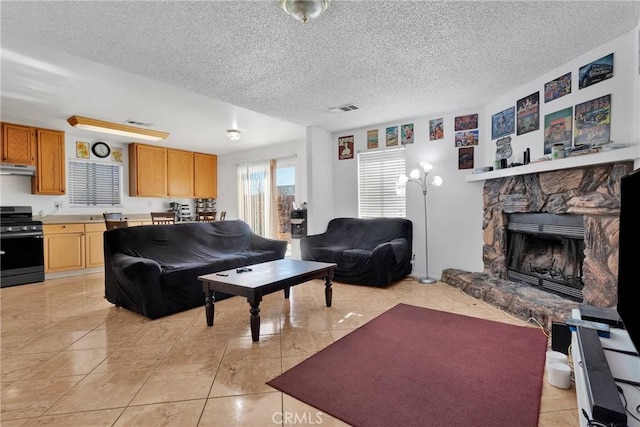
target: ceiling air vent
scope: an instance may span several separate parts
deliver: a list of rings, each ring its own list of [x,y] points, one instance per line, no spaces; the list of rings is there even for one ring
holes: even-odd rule
[[[360,107],[354,104],[347,104],[342,106],[330,108],[328,111],[333,113],[348,112],[358,110],[360,109]]]
[[[133,120],[126,120],[125,123],[132,125],[139,126],[150,127],[153,125],[150,123],[146,123]]]

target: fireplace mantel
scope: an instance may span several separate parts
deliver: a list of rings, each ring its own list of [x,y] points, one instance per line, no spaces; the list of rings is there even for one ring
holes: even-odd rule
[[[465,177],[466,182],[490,180],[492,179],[550,171],[602,164],[613,163],[621,161],[636,160],[640,159],[640,147],[634,144],[630,147],[610,150],[592,154],[586,154],[560,159],[531,163],[527,165],[519,166],[476,174],[470,174]]]

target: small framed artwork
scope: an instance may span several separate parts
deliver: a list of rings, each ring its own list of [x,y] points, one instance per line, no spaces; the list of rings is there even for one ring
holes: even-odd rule
[[[574,112],[574,146],[604,144],[610,142],[611,104],[611,94],[578,104],[576,104]]]
[[[472,130],[460,132],[456,132],[454,138],[455,142],[455,146],[459,148],[460,147],[473,146],[478,145],[479,137],[479,132],[476,128],[476,130]]]
[[[455,117],[454,122],[454,130],[457,131],[467,130],[474,129],[478,128],[478,114],[471,114],[473,115],[468,115]]]
[[[465,147],[459,149],[459,169],[474,169],[474,147]]]
[[[378,129],[374,129],[376,130],[371,130],[367,131],[367,149],[374,149],[378,148],[378,140],[379,138],[378,133]]]
[[[89,159],[90,157],[90,153],[89,144],[90,143],[86,142],[77,141],[76,144],[76,158]]]
[[[112,160],[115,162],[122,163],[123,161],[123,149],[120,147],[113,147],[111,152]]]
[[[386,146],[397,146],[398,144],[398,129],[397,125],[392,127],[387,127],[386,130]]]
[[[406,144],[413,144],[414,142],[414,125],[415,124],[411,123],[410,124],[406,124],[402,125],[401,130],[401,142],[403,145]]]
[[[573,107],[569,107],[564,109],[545,115],[544,122],[544,154],[551,154],[553,145],[556,144],[562,143],[566,149],[572,147],[572,125]]]
[[[354,135],[338,137],[338,156],[339,160],[350,159],[354,159]]]
[[[556,99],[571,93],[571,81],[572,73],[570,72],[549,82],[545,83],[544,88],[544,99],[545,103],[549,102]]]
[[[520,135],[534,131],[539,129],[540,123],[539,110],[539,92],[535,92],[535,93],[518,100],[516,104],[517,124],[517,135]]]
[[[492,116],[492,140],[514,133],[514,119],[515,107],[510,107]]]
[[[579,68],[579,89],[583,89],[587,87],[613,77],[614,73],[614,64],[613,62],[614,54],[612,53],[608,55]]]
[[[429,121],[429,136],[431,141],[442,139],[444,138],[443,122],[443,118],[434,119]]]

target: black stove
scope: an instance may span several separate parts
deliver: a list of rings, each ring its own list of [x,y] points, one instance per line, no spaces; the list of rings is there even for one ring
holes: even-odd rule
[[[44,281],[44,254],[42,222],[33,220],[31,207],[25,206],[0,206],[0,287],[4,287]]]

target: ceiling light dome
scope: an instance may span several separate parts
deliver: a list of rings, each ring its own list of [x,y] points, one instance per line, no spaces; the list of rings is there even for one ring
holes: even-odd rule
[[[285,10],[285,12],[304,23],[307,23],[310,19],[314,19],[321,15],[327,8],[330,0],[280,0],[281,7]]]
[[[231,130],[227,130],[227,137],[231,140],[236,141],[234,140],[239,140],[241,136],[241,132],[239,130],[233,129],[229,129]]]

